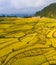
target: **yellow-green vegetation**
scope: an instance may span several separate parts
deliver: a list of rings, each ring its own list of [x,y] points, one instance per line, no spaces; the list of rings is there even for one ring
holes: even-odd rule
[[[43,18],[33,17],[31,18],[0,18],[0,65],[56,65],[56,19],[47,18]]]

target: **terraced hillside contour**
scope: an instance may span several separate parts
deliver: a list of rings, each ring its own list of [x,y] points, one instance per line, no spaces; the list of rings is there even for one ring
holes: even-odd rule
[[[34,17],[32,18],[1,18],[0,21],[0,65],[56,65],[56,21],[55,19],[45,18],[36,18],[38,17],[34,18]]]

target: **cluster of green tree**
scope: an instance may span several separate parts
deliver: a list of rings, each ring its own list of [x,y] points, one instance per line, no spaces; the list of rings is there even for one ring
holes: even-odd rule
[[[21,16],[12,15],[14,16],[10,15],[0,15],[0,17],[19,17]],[[30,15],[25,15],[27,16],[23,16],[23,18],[28,18],[33,16]]]
[[[29,18],[30,17],[31,18],[33,16],[28,15],[27,16],[23,16],[23,18]]]
[[[0,15],[0,17],[18,17],[14,15],[15,16],[5,15]]]

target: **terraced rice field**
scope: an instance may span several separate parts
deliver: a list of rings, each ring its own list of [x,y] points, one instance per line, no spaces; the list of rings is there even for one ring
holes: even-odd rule
[[[55,19],[45,18],[36,18],[38,17],[34,18],[35,17],[31,18],[0,18],[0,65],[56,65],[56,21]]]

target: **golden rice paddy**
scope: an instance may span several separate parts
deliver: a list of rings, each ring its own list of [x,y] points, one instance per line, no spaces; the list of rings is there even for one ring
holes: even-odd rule
[[[0,65],[56,65],[56,19],[46,18],[42,18],[34,17],[32,18],[0,18]]]

